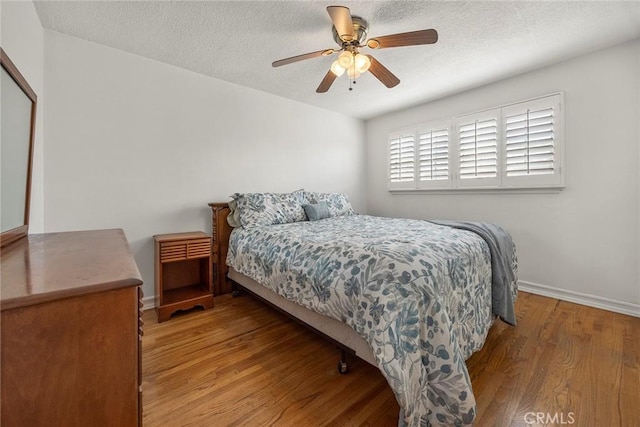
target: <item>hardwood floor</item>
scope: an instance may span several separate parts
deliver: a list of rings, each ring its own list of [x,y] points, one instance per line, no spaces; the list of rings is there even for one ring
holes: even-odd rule
[[[161,324],[156,323],[155,311],[144,312],[143,363],[144,426],[328,426],[396,426],[399,407],[383,376],[376,368],[357,358],[349,358],[349,375],[339,375],[336,368],[340,351],[311,332],[248,295],[236,298],[226,295],[216,298],[214,310],[185,313]],[[572,425],[579,426],[640,426],[640,319],[521,292],[517,304],[518,326],[514,328],[498,321],[491,330],[485,346],[467,361],[478,408],[476,426]]]

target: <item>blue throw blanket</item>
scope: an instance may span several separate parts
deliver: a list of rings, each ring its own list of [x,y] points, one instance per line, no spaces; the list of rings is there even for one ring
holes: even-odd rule
[[[514,246],[512,239],[509,233],[496,224],[484,222],[452,221],[443,220],[430,220],[429,222],[469,231],[476,233],[485,240],[489,247],[491,255],[492,279],[492,312],[498,316],[507,323],[516,326],[515,305],[515,296],[511,291],[512,287],[509,285],[516,280],[513,268]]]

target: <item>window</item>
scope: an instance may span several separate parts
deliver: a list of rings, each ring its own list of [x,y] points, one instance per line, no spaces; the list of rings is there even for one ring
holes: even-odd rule
[[[448,187],[450,183],[449,154],[449,149],[450,121],[444,121],[442,122],[434,122],[424,125],[417,130],[418,146],[418,177],[417,188],[435,188]]]
[[[452,119],[429,123],[393,133],[389,137],[389,190],[460,189],[543,188],[558,188],[563,186],[562,167],[562,111],[563,95],[560,93],[476,113],[458,116]]]
[[[499,129],[498,124],[499,110],[492,110],[456,118],[456,125],[458,140],[458,188],[485,186],[495,186],[499,185],[498,164],[499,160],[498,155],[499,151],[498,136]]]
[[[450,121],[428,123],[418,127],[405,129],[391,134],[389,141],[389,189],[413,189],[446,188],[450,187],[449,146],[449,137],[451,128]]]
[[[415,135],[409,130],[404,132],[399,132],[390,136],[389,147],[389,182],[390,188],[410,188],[415,179],[415,151],[414,147]]]
[[[512,105],[502,108],[502,119],[505,132],[504,142],[506,151],[504,171],[502,180],[505,187],[539,186],[543,187],[554,186],[562,186],[560,137],[561,133],[561,94]]]

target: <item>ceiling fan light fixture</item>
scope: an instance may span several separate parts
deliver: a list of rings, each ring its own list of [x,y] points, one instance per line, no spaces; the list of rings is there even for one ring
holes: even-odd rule
[[[356,70],[360,73],[364,73],[364,72],[368,71],[369,67],[370,67],[371,63],[370,59],[365,55],[358,53],[359,54],[355,55],[354,61]]]
[[[354,58],[352,52],[348,51],[343,51],[339,56],[338,58],[338,62],[341,67],[345,69],[347,69],[353,64]]]
[[[331,66],[331,72],[337,76],[339,77],[339,76],[343,75],[346,69],[344,68],[340,65],[338,60],[337,60],[333,62]]]
[[[357,78],[359,77],[361,73],[354,67],[351,67],[347,69],[347,74],[348,78],[352,80]]]

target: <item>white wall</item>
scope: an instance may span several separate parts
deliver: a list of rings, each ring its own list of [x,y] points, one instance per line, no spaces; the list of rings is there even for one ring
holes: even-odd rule
[[[33,3],[29,1],[0,1],[0,44],[11,60],[25,78],[38,97],[36,116],[36,129],[34,141],[34,150],[29,233],[39,233],[43,231],[43,164],[44,118],[43,51],[44,44],[43,29]]]
[[[342,191],[350,194],[355,209],[366,210],[364,171],[364,125],[362,121],[187,71],[152,60],[55,32],[45,30],[45,83],[47,94],[45,109],[46,143],[45,172],[45,228],[47,232],[99,228],[124,228],[145,282],[145,296],[153,296],[153,234],[196,230],[211,232],[209,202],[226,201],[232,192],[291,191],[301,188],[318,191]]]
[[[125,228],[144,278],[146,295],[153,295],[152,234],[198,229],[210,232],[208,201],[223,200],[234,191],[287,191],[298,188],[348,192],[358,210],[384,215],[473,219],[499,222],[511,231],[519,247],[521,282],[543,293],[546,287],[562,296],[611,302],[637,311],[640,300],[640,212],[639,42],[629,43],[366,122],[366,170],[364,166],[363,126],[357,120],[209,78],[140,57],[42,29],[32,2],[0,2],[1,44],[39,96],[30,232],[116,227]],[[386,134],[394,128],[481,109],[561,90],[566,92],[567,188],[557,194],[395,195],[386,191]],[[600,170],[597,177],[589,176],[596,164]]]
[[[639,226],[640,217],[639,160],[640,133],[638,125],[640,114],[640,42],[634,41],[439,100],[369,120],[366,124],[367,146],[368,204],[370,214],[422,218],[444,218],[491,221],[501,224],[512,233],[518,249],[520,280],[528,289],[543,293],[548,291],[556,296],[604,306],[640,315]],[[475,111],[558,91],[565,91],[566,188],[556,194],[392,194],[387,191],[387,136],[390,131],[405,126]]]

